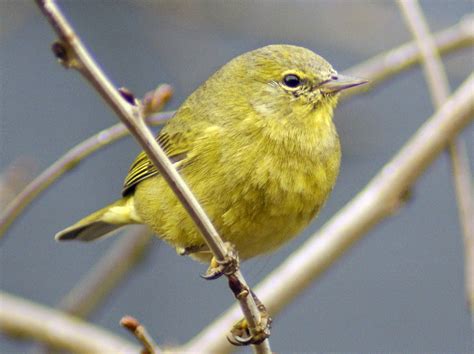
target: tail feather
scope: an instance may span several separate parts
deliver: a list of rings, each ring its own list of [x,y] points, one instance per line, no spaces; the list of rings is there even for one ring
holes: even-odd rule
[[[121,199],[110,205],[93,213],[90,215],[82,219],[73,225],[59,232],[55,235],[55,239],[59,241],[69,240],[90,241],[107,236],[113,232],[126,225],[141,222],[137,218],[133,204],[133,196],[129,196]]]

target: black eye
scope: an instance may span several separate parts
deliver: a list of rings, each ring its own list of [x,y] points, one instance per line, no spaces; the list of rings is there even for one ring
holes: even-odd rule
[[[283,79],[284,84],[288,87],[293,88],[295,88],[301,85],[301,80],[297,75],[293,74],[287,74]]]

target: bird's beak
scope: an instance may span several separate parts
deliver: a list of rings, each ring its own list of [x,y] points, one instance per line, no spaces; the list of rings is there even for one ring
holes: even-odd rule
[[[339,74],[336,75],[329,80],[321,85],[321,90],[325,93],[336,93],[349,88],[359,86],[368,83],[368,80],[357,78]]]

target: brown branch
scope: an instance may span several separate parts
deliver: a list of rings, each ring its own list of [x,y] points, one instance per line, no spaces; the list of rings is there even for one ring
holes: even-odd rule
[[[471,177],[469,162],[465,143],[461,137],[458,137],[449,143],[449,150],[452,164],[453,180],[458,206],[460,223],[463,231],[465,252],[465,270],[466,296],[471,313],[474,317],[474,261],[472,251],[468,248],[474,246],[474,209],[472,196]],[[440,57],[422,10],[417,0],[398,0],[399,6],[420,50],[423,61],[423,67],[425,76],[434,106],[438,109],[448,98],[450,89],[447,77]]]
[[[144,347],[142,354],[157,354],[161,352],[156,344],[148,332],[145,326],[141,324],[138,320],[131,316],[125,316],[121,319],[120,323],[123,327],[131,332]]]
[[[91,84],[115,112],[144,150],[151,161],[163,177],[196,225],[216,260],[221,263],[228,262],[229,253],[224,243],[201,206],[154,138],[144,121],[142,107],[128,103],[111,83],[95,62],[69,23],[53,0],[36,0],[37,4],[56,32],[61,40],[53,45],[53,50],[58,58],[65,67],[77,69]],[[248,324],[251,335],[256,335],[261,318],[258,308],[252,296],[247,296],[239,299],[240,305]],[[244,287],[249,288],[241,272],[237,270],[234,275]],[[266,344],[254,346],[263,352],[268,352],[268,339]]]
[[[390,216],[403,204],[403,196],[452,139],[474,119],[474,74],[472,74],[441,108],[427,121],[369,183],[369,184],[296,251],[271,273],[256,287],[255,291],[268,307],[269,312],[273,315],[279,312],[295,298],[371,229],[385,218]],[[237,309],[234,305],[181,349],[186,351],[214,352],[225,353],[234,349],[221,337],[238,317]]]
[[[112,353],[140,354],[140,348],[100,328],[82,321],[75,317],[63,313],[2,292],[0,292],[0,330],[13,336],[27,336],[46,343],[54,347],[65,349],[75,353],[93,354]]]
[[[129,134],[128,130],[120,123],[102,131],[73,148],[37,177],[12,201],[0,216],[0,238],[16,218],[24,209],[28,205],[46,189],[77,164],[94,152],[109,144]],[[360,76],[370,80],[371,85],[362,86],[365,90],[372,89],[381,82],[411,67],[420,61],[420,53],[416,43],[412,42],[376,56],[346,71],[353,76]],[[469,46],[474,45],[474,23],[473,14],[466,17],[459,23],[436,34],[434,39],[440,53],[446,53]],[[166,112],[147,118],[147,124],[161,124],[172,116],[173,112]],[[360,92],[357,87],[347,91],[342,98],[346,98]]]

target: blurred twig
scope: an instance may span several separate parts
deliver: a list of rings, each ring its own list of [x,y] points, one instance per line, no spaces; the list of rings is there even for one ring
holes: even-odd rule
[[[68,350],[75,353],[93,354],[116,353],[139,354],[141,349],[137,346],[96,326],[86,323],[75,317],[63,313],[2,292],[0,292],[0,330],[13,336],[26,336],[47,343],[52,346]]]
[[[155,139],[145,124],[143,106],[131,104],[115,88],[98,66],[56,4],[54,0],[36,0],[37,4],[56,32],[60,40],[53,45],[53,51],[62,64],[67,68],[74,68],[83,75],[115,112],[120,119],[127,127],[165,180],[196,225],[217,262],[224,265],[229,261],[230,255],[226,246],[201,206]],[[257,335],[261,320],[261,316],[253,295],[238,298],[242,311],[247,321],[251,336]],[[256,351],[262,353],[270,353],[269,341],[265,340],[262,344],[254,345]],[[238,269],[231,275],[240,282],[242,288],[249,289],[247,284],[241,272]]]
[[[19,157],[3,170],[0,175],[0,212],[2,212],[6,205],[11,202],[20,191],[25,188],[25,187],[31,179],[36,166],[35,162],[31,158]]]
[[[161,352],[156,344],[148,332],[145,326],[142,325],[138,320],[133,317],[129,316],[125,316],[121,319],[120,323],[123,327],[130,331],[144,347],[141,354],[157,354]]]
[[[81,281],[77,283],[74,287],[61,301],[57,308],[68,313],[82,318],[87,317],[92,310],[104,299],[117,284],[142,258],[143,252],[150,246],[151,232],[147,227],[141,226],[137,226],[120,237],[100,260],[96,265],[91,268]]]
[[[336,261],[373,227],[385,218],[393,214],[403,203],[403,195],[447,145],[474,117],[474,74],[472,74],[441,108],[427,121],[369,183],[366,187],[335,215],[316,233],[259,284],[255,290],[268,307],[269,312],[273,315],[279,312],[307,288],[310,284]],[[186,351],[215,352],[226,353],[234,349],[221,337],[238,317],[238,310],[234,305],[187,344],[179,349]]]
[[[420,50],[415,41],[413,41],[378,55],[368,60],[349,69],[347,72],[350,75],[366,78],[370,80],[370,85],[360,86],[347,91],[344,95],[352,95],[371,88],[382,81],[387,79],[421,61],[421,55]],[[465,16],[456,24],[435,34],[433,38],[436,46],[439,53],[444,54],[448,53],[460,48],[469,47],[474,44],[474,14],[470,14]]]
[[[464,238],[465,256],[465,271],[466,295],[469,308],[473,317],[474,315],[474,211],[469,160],[467,153],[466,145],[462,138],[458,136],[449,143],[449,150],[452,164],[453,180],[458,205],[460,222]],[[424,72],[433,103],[436,109],[439,109],[449,96],[449,83],[438,52],[422,10],[417,0],[399,0],[398,4],[418,46],[423,60],[423,66]]]
[[[87,157],[109,144],[129,134],[127,128],[121,123],[103,130],[77,145],[67,152],[45,170],[23,189],[7,206],[0,216],[0,238],[20,213],[38,196],[67,172],[74,168],[80,162]],[[163,112],[147,118],[147,122],[153,125],[157,125],[161,124],[172,116],[174,112]]]
[[[28,205],[47,188],[60,178],[63,174],[70,170],[78,163],[94,152],[123,137],[129,135],[128,131],[123,124],[119,123],[98,133],[92,137],[77,145],[59,159],[31,182],[8,206],[0,216],[0,238],[24,208]],[[399,47],[378,55],[371,59],[353,67],[346,71],[349,74],[369,79],[371,84],[361,87],[365,90],[373,88],[379,83],[407,69],[420,61],[420,53],[416,43],[410,42]],[[474,45],[474,15],[469,15],[455,25],[436,34],[434,39],[440,53],[446,53],[469,46]],[[173,112],[159,113],[146,119],[148,123],[154,125],[161,124],[172,116]],[[346,98],[360,92],[357,87],[345,92],[342,98]]]

